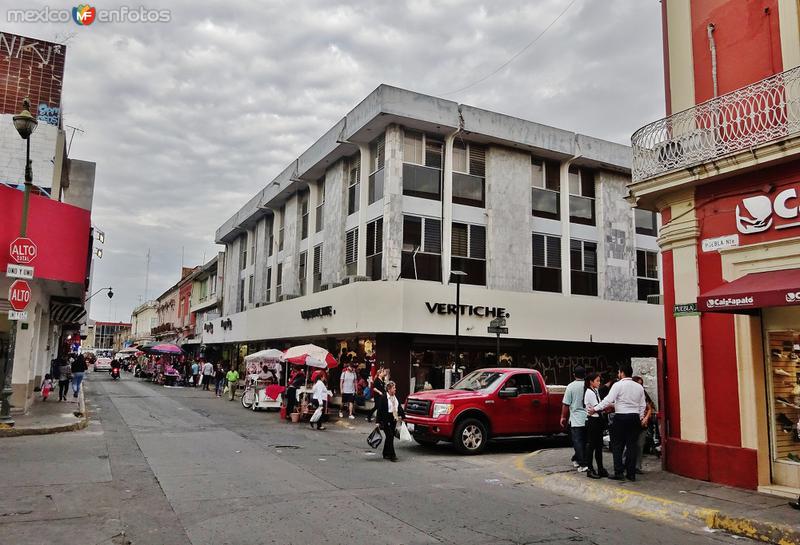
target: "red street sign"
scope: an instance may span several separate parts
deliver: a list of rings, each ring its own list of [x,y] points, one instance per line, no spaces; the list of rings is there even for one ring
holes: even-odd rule
[[[38,251],[36,244],[31,239],[23,237],[17,237],[10,245],[10,254],[13,260],[20,264],[29,264],[36,258]]]
[[[31,290],[29,284],[23,280],[15,280],[10,287],[8,299],[13,310],[20,312],[25,310],[31,299]]]

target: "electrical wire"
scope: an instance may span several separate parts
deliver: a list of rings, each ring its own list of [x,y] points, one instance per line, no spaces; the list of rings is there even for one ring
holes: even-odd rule
[[[493,71],[485,76],[465,86],[455,90],[440,94],[443,96],[454,94],[468,89],[485,81],[499,72],[510,64],[532,46],[547,33],[548,30],[557,23],[560,19],[572,6],[578,0],[572,0],[560,14],[531,41],[509,59]]]

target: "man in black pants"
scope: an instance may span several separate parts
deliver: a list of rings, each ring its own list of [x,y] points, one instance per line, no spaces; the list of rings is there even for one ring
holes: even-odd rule
[[[393,444],[395,436],[394,435],[398,420],[402,420],[405,416],[403,408],[396,397],[396,384],[392,381],[386,382],[386,395],[382,396],[378,401],[376,421],[383,431],[385,435],[383,454],[383,458],[394,462],[398,461]]]
[[[286,420],[290,420],[290,416],[294,410],[297,399],[297,390],[303,387],[305,383],[305,376],[303,370],[298,370],[291,380],[286,392]]]
[[[611,442],[614,464],[614,475],[610,479],[636,481],[636,457],[638,436],[643,426],[642,421],[646,407],[646,400],[643,387],[631,379],[633,373],[630,363],[623,363],[619,369],[618,376],[620,380],[612,386],[607,396],[598,404],[589,410],[589,415],[602,411],[609,406],[614,405],[614,417],[611,429]],[[623,453],[626,448],[628,453],[623,467]]]

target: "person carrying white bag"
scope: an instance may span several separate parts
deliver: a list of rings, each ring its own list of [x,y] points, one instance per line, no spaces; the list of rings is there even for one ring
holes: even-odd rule
[[[381,397],[378,402],[378,406],[376,418],[377,424],[384,431],[385,439],[383,453],[383,458],[394,462],[398,461],[394,447],[394,439],[398,421],[402,422],[405,417],[403,408],[396,396],[396,386],[394,382],[390,381],[386,383],[386,395]],[[405,428],[405,422],[401,423]]]
[[[328,418],[326,417],[328,397],[333,394],[328,390],[326,382],[327,378],[326,373],[320,373],[312,389],[312,404],[317,408],[311,418],[310,423],[312,429],[316,426],[316,430],[325,430],[323,423]]]

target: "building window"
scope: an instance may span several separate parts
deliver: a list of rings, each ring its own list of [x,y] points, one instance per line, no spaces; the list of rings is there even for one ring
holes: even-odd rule
[[[271,295],[272,273],[272,268],[268,267],[266,270],[266,283],[265,298],[265,302],[271,302]]]
[[[284,235],[285,231],[286,209],[285,205],[283,205],[280,210],[280,219],[278,239],[278,251],[280,252],[284,250]]]
[[[305,240],[308,236],[309,218],[309,192],[307,191],[302,194],[300,201],[301,227],[301,240]]]
[[[569,167],[569,200],[570,222],[588,225],[595,225],[595,182],[593,172],[585,168]]]
[[[481,207],[485,207],[485,147],[475,144],[468,144],[461,142],[455,142],[453,149],[453,186],[452,203]]]
[[[306,294],[306,276],[307,256],[307,252],[305,251],[300,253],[299,258],[298,274],[299,286],[299,294],[302,296]]]
[[[281,300],[282,292],[282,269],[283,271],[282,263],[277,264],[276,283],[276,296],[277,300]]]
[[[366,259],[366,275],[372,280],[381,280],[382,276],[382,260],[383,238],[383,218],[379,218],[367,224]]]
[[[531,164],[532,208],[533,216],[557,220],[560,220],[560,167],[558,162],[538,159],[534,157]]]
[[[368,203],[372,204],[382,199],[384,194],[384,176],[385,154],[385,135],[382,135],[370,145],[370,171],[368,191]]]
[[[248,303],[251,304],[254,302],[254,275],[250,275],[249,277],[248,284]]]
[[[451,270],[459,270],[468,274],[460,281],[465,284],[486,285],[486,241],[485,226],[479,225],[471,225],[459,223],[452,223]]]
[[[249,233],[250,245],[251,246],[250,250],[251,265],[255,265],[256,255],[256,239],[257,227],[253,232]]]
[[[324,226],[324,215],[325,193],[325,183],[324,178],[319,182],[320,188],[320,199],[319,203],[316,208],[316,221],[315,232],[319,233],[323,230]]]
[[[266,238],[267,254],[269,258],[273,255],[274,251],[273,244],[274,246],[274,234],[273,230],[274,226],[274,215],[267,221],[266,234]]]
[[[348,216],[359,211],[360,187],[360,155],[356,154],[349,159],[348,166]]]
[[[210,295],[214,295],[216,294],[217,282],[217,276],[216,274],[212,276],[211,276],[209,280],[209,291]]]
[[[246,269],[247,265],[247,243],[246,234],[239,239],[240,243],[240,261],[239,259],[240,270]]]
[[[561,280],[561,237],[534,233],[532,237],[533,259],[533,290],[551,292],[561,293],[562,289]]]
[[[322,249],[322,243],[314,247],[313,260],[313,268],[312,272],[313,276],[313,291],[316,292],[320,291],[322,278],[321,271]]]
[[[657,252],[637,249],[637,279],[638,299],[642,301],[646,301],[649,295],[658,295],[660,291],[658,264],[658,256]]]
[[[402,182],[404,195],[437,200],[441,200],[442,142],[421,133],[406,131],[404,135],[404,154],[403,175]]]
[[[346,268],[346,275],[352,276],[357,274],[358,248],[358,229],[356,228],[346,232],[345,262]]]
[[[571,294],[581,295],[598,296],[597,277],[597,244],[593,242],[584,241],[573,239],[570,242]]]
[[[239,282],[238,296],[237,299],[238,301],[237,312],[240,312],[244,310],[245,284],[245,280],[243,277]]]
[[[401,273],[402,278],[425,280],[441,281],[441,223],[439,219],[426,218],[404,215],[403,220],[403,239]]]
[[[658,232],[656,213],[651,211],[636,208],[634,209],[635,223],[635,232],[638,234],[653,236],[657,236]]]

